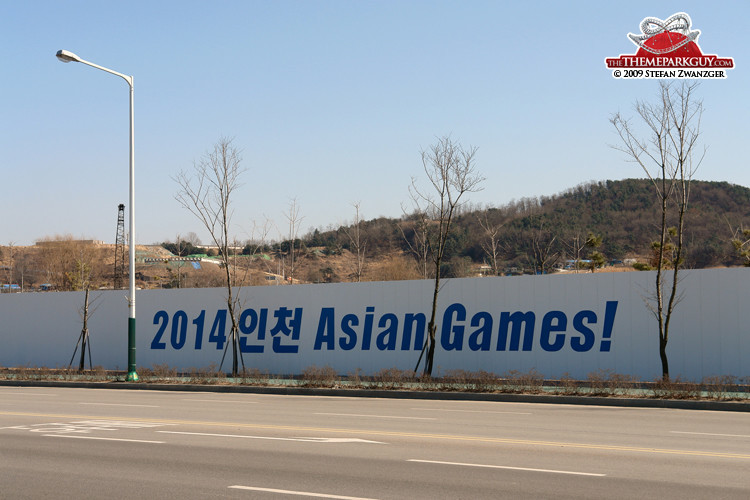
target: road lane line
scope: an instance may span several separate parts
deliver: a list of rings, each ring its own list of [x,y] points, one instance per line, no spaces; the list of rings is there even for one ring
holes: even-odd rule
[[[299,438],[308,440],[312,442],[329,443],[358,443],[381,444],[388,444],[386,443],[377,441],[367,440],[356,438],[337,438],[315,437],[308,437],[304,438]]]
[[[503,414],[526,415],[531,415],[534,413],[528,412],[499,411],[483,410],[464,410],[452,409],[430,408],[411,408],[412,410],[427,411],[455,412],[468,413],[495,414]]]
[[[448,465],[472,467],[497,469],[512,470],[550,473],[599,477],[605,477],[606,474],[569,471],[543,469],[505,466],[478,464],[464,463],[440,461],[413,459],[409,459],[408,462],[412,462],[433,464]]]
[[[277,489],[236,485],[234,485],[227,488],[234,489],[274,493],[289,495],[334,499],[339,500],[378,500],[372,498],[356,497],[327,494],[298,491]]]
[[[315,415],[334,416],[340,416],[361,417],[374,418],[397,419],[420,420],[437,420],[437,418],[429,417],[422,417],[400,416],[375,415],[369,414],[359,414],[337,413],[326,413],[320,412],[318,413],[314,413]]]
[[[258,436],[242,435],[230,434],[208,433],[181,432],[179,431],[157,431],[155,432],[170,434],[188,435],[197,436],[216,437],[239,438],[249,439],[266,440],[284,441],[307,442],[311,442],[311,440],[303,438],[288,438],[278,437]]]
[[[165,441],[138,440],[133,439],[111,438],[100,437],[86,436],[75,435],[53,434],[45,434],[42,436],[49,437],[71,438],[76,439],[101,440],[107,441],[130,442],[140,443],[159,444],[165,444]]]
[[[198,402],[222,403],[230,403],[251,404],[259,404],[259,401],[240,401],[226,400],[206,399],[183,399],[183,401]]]
[[[699,435],[712,436],[729,437],[733,437],[750,438],[750,435],[731,434],[711,433],[698,432],[678,431],[669,431],[672,433],[678,434]]]
[[[240,438],[247,439],[265,440],[286,441],[300,442],[323,443],[357,443],[386,444],[381,442],[365,440],[357,438],[337,438],[315,437],[308,437],[288,438],[265,436],[238,435],[234,434],[202,433],[175,431],[155,431],[160,433],[186,435],[215,437]]]
[[[158,408],[161,406],[153,405],[127,404],[103,403],[80,402],[79,405],[102,406],[107,406],[130,407],[135,407],[154,408]]]
[[[36,393],[16,392],[12,390],[0,390],[0,394],[20,395],[27,396],[48,396],[55,397],[59,396],[57,394],[41,393]]]
[[[750,454],[688,450],[650,448],[615,445],[530,440],[477,436],[388,431],[367,429],[353,429],[263,424],[256,424],[241,422],[220,422],[146,418],[132,418],[133,421],[180,425],[190,425],[293,431],[298,432],[350,434],[427,439],[533,446],[539,446],[563,448],[594,449],[598,450],[671,455],[696,456],[750,460]],[[73,419],[126,420],[132,420],[122,416],[112,417],[97,416],[24,412],[0,411],[0,416],[16,416]]]

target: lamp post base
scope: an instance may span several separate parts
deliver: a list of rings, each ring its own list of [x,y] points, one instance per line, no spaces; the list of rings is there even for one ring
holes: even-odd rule
[[[136,322],[135,318],[128,318],[128,373],[126,379],[129,382],[137,382],[139,378],[136,372],[136,359],[135,361],[136,347],[135,343],[136,335]]]

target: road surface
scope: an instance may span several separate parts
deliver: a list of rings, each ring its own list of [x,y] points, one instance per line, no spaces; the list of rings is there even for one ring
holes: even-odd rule
[[[749,413],[464,401],[440,401],[215,393],[200,393],[61,388],[0,387],[0,498],[198,498],[282,499],[305,498],[359,499],[640,498],[750,498],[750,417]]]

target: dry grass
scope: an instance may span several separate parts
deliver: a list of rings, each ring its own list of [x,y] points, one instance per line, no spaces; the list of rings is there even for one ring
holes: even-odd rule
[[[331,367],[327,365],[323,367],[318,367],[314,365],[304,369],[298,384],[304,387],[319,387],[332,388],[340,385],[340,378],[337,372]]]
[[[747,401],[750,397],[750,377],[720,376],[707,377],[699,383],[675,378],[667,381],[660,379],[650,382],[641,382],[635,378],[608,370],[600,370],[588,374],[584,381],[565,374],[557,380],[545,380],[542,374],[535,369],[525,372],[510,370],[501,375],[484,371],[451,370],[434,377],[418,375],[413,371],[394,368],[384,369],[371,375],[363,375],[359,369],[347,376],[340,376],[332,366],[311,366],[306,368],[299,377],[277,376],[255,369],[246,369],[237,377],[231,379],[214,364],[204,368],[195,368],[183,373],[165,363],[139,368],[138,373],[142,383],[234,384],[239,385],[268,386],[274,383],[273,379],[290,380],[299,387],[467,392],[479,393],[554,394],[570,396],[621,397],[643,397],[663,399]],[[17,380],[48,380],[90,382],[107,382],[124,379],[123,373],[108,371],[99,366],[80,372],[76,369],[21,366],[12,368],[0,368],[0,379]]]
[[[459,391],[484,393],[497,391],[501,384],[501,380],[499,376],[495,374],[481,370],[477,372],[472,372],[464,370],[453,370],[447,372],[441,379],[439,383],[440,390],[449,391]]]
[[[675,378],[667,380],[661,379],[657,379],[650,385],[650,389],[654,398],[663,399],[700,399],[701,393],[701,385],[697,383],[687,381],[683,381],[679,376]]]
[[[411,370],[401,370],[397,368],[384,369],[376,373],[372,376],[365,379],[369,382],[368,387],[377,389],[394,390],[405,390],[413,387],[421,379]]]
[[[502,383],[501,392],[517,393],[536,394],[541,392],[544,384],[544,377],[537,370],[533,369],[528,372],[522,372],[515,370],[509,370],[502,375]]]
[[[737,399],[737,394],[742,392],[743,386],[747,385],[750,377],[746,377],[742,380],[734,376],[711,376],[703,379],[702,386],[704,393],[707,398],[719,400],[732,400]]]
[[[590,395],[603,397],[620,396],[626,394],[629,390],[633,388],[637,380],[627,375],[618,374],[611,370],[601,370],[587,374],[587,384]]]
[[[170,367],[167,363],[161,364],[154,364],[149,368],[138,368],[139,378],[151,381],[166,382],[177,382],[177,378],[179,375],[176,368]]]
[[[271,375],[267,372],[263,372],[255,368],[246,369],[242,371],[240,378],[240,383],[244,385],[265,386],[270,385]]]

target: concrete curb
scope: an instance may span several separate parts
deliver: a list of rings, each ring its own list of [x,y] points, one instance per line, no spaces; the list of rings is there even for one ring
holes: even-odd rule
[[[347,397],[429,400],[478,401],[579,405],[642,408],[661,408],[716,411],[750,412],[750,402],[740,402],[704,400],[684,400],[639,398],[522,394],[414,391],[367,389],[353,389],[222,385],[162,384],[114,382],[29,381],[24,380],[0,380],[0,386],[19,387],[59,387],[74,388],[196,392],[233,393]]]

